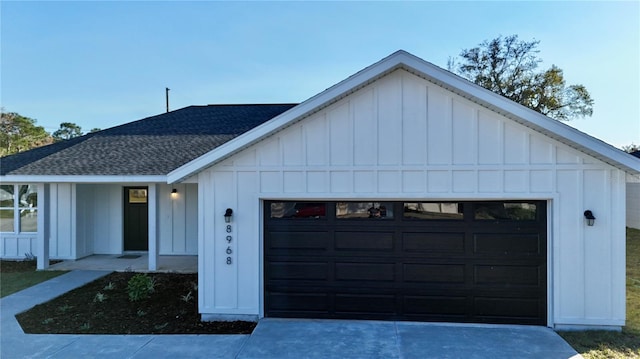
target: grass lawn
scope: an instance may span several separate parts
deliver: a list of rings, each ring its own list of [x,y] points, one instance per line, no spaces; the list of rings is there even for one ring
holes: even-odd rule
[[[12,261],[8,261],[4,260],[0,262],[0,298],[4,297],[39,283],[60,275],[66,273],[66,271],[36,271],[36,260]]]
[[[614,358],[640,358],[640,230],[627,228],[627,272],[626,284],[627,294],[627,313],[626,325],[621,333],[602,331],[570,332],[559,332],[561,336],[580,353],[587,359]]]

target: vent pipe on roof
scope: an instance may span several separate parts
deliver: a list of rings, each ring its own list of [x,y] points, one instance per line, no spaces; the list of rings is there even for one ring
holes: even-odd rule
[[[168,114],[169,110],[169,93],[170,89],[167,87],[165,88],[166,102],[166,111]]]

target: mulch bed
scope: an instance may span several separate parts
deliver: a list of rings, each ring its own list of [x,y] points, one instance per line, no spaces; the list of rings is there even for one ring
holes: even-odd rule
[[[41,304],[16,316],[24,331],[33,334],[251,334],[257,323],[244,321],[226,322],[201,322],[197,307],[197,274],[148,273],[155,283],[154,289],[149,298],[134,302],[130,301],[127,289],[128,281],[136,274],[129,272],[115,272],[45,303]]]

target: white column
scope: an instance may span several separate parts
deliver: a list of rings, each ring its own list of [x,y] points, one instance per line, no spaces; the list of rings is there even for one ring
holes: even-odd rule
[[[37,185],[37,197],[38,201],[37,210],[37,270],[43,270],[49,267],[49,240],[50,236],[49,225],[50,221],[49,216],[49,184],[39,183]]]
[[[151,272],[157,270],[158,266],[159,249],[157,231],[157,222],[158,212],[157,208],[158,204],[157,188],[157,184],[150,184],[148,187],[148,262],[148,268]]]

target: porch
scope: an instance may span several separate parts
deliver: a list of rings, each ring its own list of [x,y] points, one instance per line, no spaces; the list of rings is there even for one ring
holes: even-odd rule
[[[141,272],[161,272],[184,273],[197,273],[198,263],[198,257],[195,255],[162,255],[158,256],[158,263],[157,270],[153,271],[149,271],[148,267],[149,263],[148,253],[125,253],[127,254],[107,255],[92,255],[76,260],[68,260],[48,266],[47,270],[96,270],[117,271],[122,272],[126,271]]]

